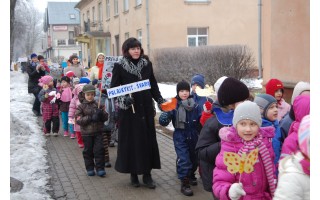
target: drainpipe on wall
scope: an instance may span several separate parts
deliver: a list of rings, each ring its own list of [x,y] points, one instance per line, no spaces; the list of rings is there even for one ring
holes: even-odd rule
[[[262,0],[258,0],[258,64],[259,74],[258,79],[261,79],[262,77],[262,60],[261,43],[261,23],[262,19],[261,21],[262,16],[261,14]]]
[[[150,37],[149,33],[150,35],[149,30],[149,0],[146,0],[146,25],[147,41],[147,46],[148,54],[150,54]]]

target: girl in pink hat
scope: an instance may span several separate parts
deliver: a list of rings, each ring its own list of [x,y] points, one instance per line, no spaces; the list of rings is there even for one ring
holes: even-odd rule
[[[59,126],[60,126],[59,113],[58,103],[57,103],[56,99],[60,97],[57,95],[56,90],[53,85],[53,79],[51,76],[47,75],[42,77],[39,80],[39,84],[42,88],[38,96],[39,99],[42,104],[42,113],[44,128],[43,127],[44,135],[46,136],[50,136],[51,128],[51,123],[52,125],[52,132],[54,136],[58,136]]]

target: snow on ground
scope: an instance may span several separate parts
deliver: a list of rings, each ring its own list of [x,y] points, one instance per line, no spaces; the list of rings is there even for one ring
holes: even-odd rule
[[[31,94],[28,94],[27,89],[28,74],[24,74],[19,71],[12,71],[10,74],[10,176],[15,178],[24,183],[24,185],[22,190],[16,193],[11,193],[11,199],[19,200],[20,199],[51,199],[50,195],[45,191],[49,189],[47,185],[50,177],[47,172],[48,167],[46,158],[47,152],[44,148],[46,144],[46,140],[41,132],[41,128],[38,123],[37,120],[32,111],[32,105],[35,97]]]

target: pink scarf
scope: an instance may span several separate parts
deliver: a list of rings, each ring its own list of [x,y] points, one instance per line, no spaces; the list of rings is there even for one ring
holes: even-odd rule
[[[269,188],[272,196],[273,198],[274,194],[276,188],[274,180],[273,165],[269,152],[262,140],[263,139],[261,134],[258,134],[253,140],[249,141],[244,141],[243,139],[244,146],[242,146],[238,152],[239,155],[243,154],[241,153],[245,153],[247,154],[251,151],[258,147],[259,149],[259,153],[261,156],[261,157],[266,174],[269,185]]]
[[[70,86],[65,87],[67,88],[61,88],[61,95],[60,100],[63,102],[70,102],[72,98],[72,92]]]

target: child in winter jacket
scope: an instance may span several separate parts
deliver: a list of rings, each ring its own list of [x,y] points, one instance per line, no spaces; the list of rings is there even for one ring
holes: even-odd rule
[[[71,65],[66,67],[65,69],[64,67],[64,73],[65,75],[68,71],[72,71],[73,72],[75,76],[79,77],[83,77],[86,76],[86,73],[84,68],[79,62],[78,56],[75,55],[71,55],[69,59],[71,63]]]
[[[218,97],[218,91],[220,87],[223,82],[223,81],[228,77],[224,76],[222,77],[221,77],[216,81],[214,85],[214,89],[216,94],[216,99],[214,103],[210,102],[211,101],[206,101],[203,106],[203,111],[200,120],[200,122],[202,126],[202,128],[207,120],[208,119],[214,116],[214,112],[218,110],[218,113],[221,109],[221,105],[219,104]]]
[[[275,135],[273,139],[272,140],[272,144],[275,156],[274,164],[277,166],[279,161],[282,146],[281,137],[281,133],[279,125],[279,121],[277,119],[278,114],[277,101],[273,96],[266,94],[259,94],[255,97],[254,101],[260,108],[261,109],[262,123],[262,127],[266,127],[270,126],[275,128]]]
[[[299,150],[293,155],[288,156],[281,160],[279,164],[279,179],[277,188],[275,193],[274,200],[288,200],[286,199],[295,200],[310,200],[310,115],[306,115],[302,120],[299,126],[298,135]]]
[[[95,79],[101,80],[102,79],[104,64],[105,55],[102,53],[98,53],[96,59],[96,61],[95,66],[92,67],[90,73],[90,80],[93,81]]]
[[[298,132],[299,126],[303,117],[310,114],[310,96],[303,95],[299,95],[301,96],[296,97],[293,104],[293,108],[295,117],[295,121],[291,124],[289,131],[288,136],[284,141],[281,153],[281,155],[280,159],[281,159],[287,156],[295,153],[298,149]]]
[[[221,200],[235,200],[258,199],[271,200],[275,190],[274,174],[275,168],[273,164],[274,155],[271,140],[274,135],[274,127],[260,127],[262,122],[261,117],[260,110],[256,103],[249,101],[244,101],[235,108],[232,127],[224,127],[218,132],[221,139],[221,150],[216,159],[216,166],[213,172],[213,184],[212,188],[216,197]],[[246,157],[242,155],[246,153]],[[240,172],[242,168],[244,171]]]
[[[217,108],[215,111],[215,116],[208,119],[205,123],[200,133],[196,147],[197,155],[199,159],[199,168],[200,174],[203,184],[204,189],[209,192],[212,192],[212,172],[215,166],[215,161],[216,157],[220,151],[220,143],[219,130],[223,127],[228,126],[232,126],[232,122],[234,110],[239,103],[246,100],[249,96],[249,89],[245,84],[238,80],[232,77],[227,77],[222,83],[218,91],[218,98],[221,109]]]
[[[105,152],[105,167],[111,167],[110,158],[108,148],[109,150],[109,143],[111,136],[111,132],[110,130],[106,130],[106,125],[104,125],[103,134],[103,141]],[[99,84],[97,79],[94,79],[92,82],[92,86],[93,84],[96,88],[96,92],[95,101],[98,102],[98,105],[105,105],[106,101],[110,101],[109,100],[107,97],[106,90],[104,90],[100,89],[101,82]],[[109,118],[107,122],[104,123],[107,123],[110,119],[110,112],[109,114],[107,110],[106,111],[108,114],[108,118]]]
[[[198,133],[197,128],[201,114],[201,109],[199,105],[195,103],[194,99],[190,95],[190,85],[186,81],[182,81],[177,84],[177,95],[176,97],[178,101],[177,106],[173,111],[167,112],[162,113],[159,119],[159,123],[163,126],[167,126],[172,119],[172,123],[175,129],[173,135],[173,139],[174,145],[178,160],[177,165],[177,169],[178,177],[181,181],[181,191],[184,195],[188,196],[192,196],[193,192],[190,187],[190,178],[195,178],[194,173],[197,169],[198,164],[196,155],[195,150],[195,146],[198,139]]]
[[[75,123],[75,114],[77,107],[81,104],[79,98],[84,98],[83,95],[80,95],[80,91],[81,92],[84,85],[87,85],[85,84],[77,84],[73,90],[73,98],[72,98],[69,106],[69,110],[68,115],[69,123],[72,123],[73,125],[73,129],[75,133],[79,147],[83,149],[84,145],[81,134],[79,125]]]
[[[39,84],[42,88],[38,96],[39,99],[42,104],[42,113],[44,128],[44,134],[49,137],[51,130],[51,122],[52,124],[52,131],[54,136],[58,136],[60,122],[59,119],[59,115],[58,104],[56,100],[58,97],[57,93],[56,95],[56,90],[53,86],[53,79],[51,76],[47,75],[42,77],[39,80]]]
[[[73,125],[68,123],[68,117],[69,107],[72,97],[72,92],[70,84],[70,78],[66,76],[64,76],[61,78],[61,82],[60,95],[60,108],[61,116],[64,132],[64,136],[67,137],[69,136],[69,131],[70,133],[70,138],[73,139],[75,138],[74,130],[73,129]]]
[[[277,100],[278,112],[278,118],[277,116],[278,121],[282,121],[280,120],[290,111],[290,107],[292,107],[283,99],[284,89],[283,83],[280,80],[276,79],[270,79],[267,83],[265,87],[266,87],[266,94],[268,94],[272,96]]]
[[[104,123],[108,118],[108,114],[102,109],[98,109],[98,103],[94,100],[95,94],[95,88],[92,84],[88,84],[83,87],[82,91],[85,98],[77,108],[75,116],[76,123],[80,125],[81,133],[84,144],[83,156],[88,176],[94,176],[95,174],[94,168],[96,168],[96,172],[98,176],[103,177],[106,173],[104,169],[105,167],[105,160],[104,156],[105,152],[103,144],[103,129]]]

